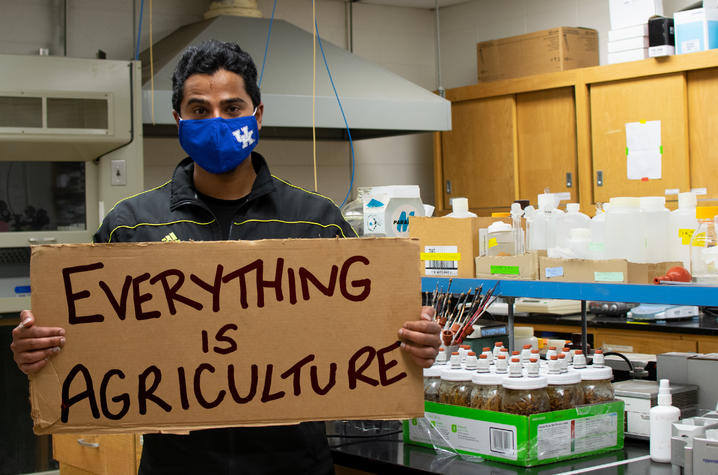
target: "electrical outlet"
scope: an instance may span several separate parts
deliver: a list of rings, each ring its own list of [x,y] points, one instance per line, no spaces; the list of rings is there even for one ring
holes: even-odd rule
[[[116,186],[124,186],[127,184],[126,169],[126,160],[111,160],[111,185]]]

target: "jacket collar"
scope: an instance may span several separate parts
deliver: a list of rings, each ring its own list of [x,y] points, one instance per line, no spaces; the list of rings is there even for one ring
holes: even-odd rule
[[[196,195],[193,180],[194,161],[189,157],[187,157],[179,163],[175,169],[171,185],[170,198],[170,207],[172,211],[183,205],[190,204],[202,204]],[[250,193],[247,197],[247,202],[256,198],[264,195],[274,190],[274,184],[266,161],[262,155],[257,152],[252,152],[251,156],[252,164],[256,173],[256,177]]]

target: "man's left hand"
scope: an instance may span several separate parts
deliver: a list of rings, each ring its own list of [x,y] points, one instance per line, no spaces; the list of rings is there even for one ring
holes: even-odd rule
[[[418,366],[425,368],[430,367],[434,362],[439,350],[440,344],[440,326],[434,320],[435,310],[431,307],[422,307],[420,320],[405,322],[398,334],[401,341],[401,349],[407,352]]]

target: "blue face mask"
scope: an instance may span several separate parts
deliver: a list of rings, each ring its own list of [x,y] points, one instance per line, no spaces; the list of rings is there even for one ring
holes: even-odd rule
[[[208,119],[188,120],[180,119],[179,126],[179,138],[181,146],[197,165],[210,173],[219,174],[233,170],[245,160],[251,153],[258,141],[258,123],[254,115],[227,119],[219,117]]]

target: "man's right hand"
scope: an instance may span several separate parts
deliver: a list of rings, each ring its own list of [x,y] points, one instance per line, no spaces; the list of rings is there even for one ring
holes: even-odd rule
[[[12,331],[13,341],[10,346],[14,355],[14,359],[19,369],[24,373],[29,375],[38,371],[46,365],[49,358],[60,351],[65,344],[64,329],[56,327],[45,327],[35,326],[35,318],[30,310],[23,310],[20,315],[21,323]]]

